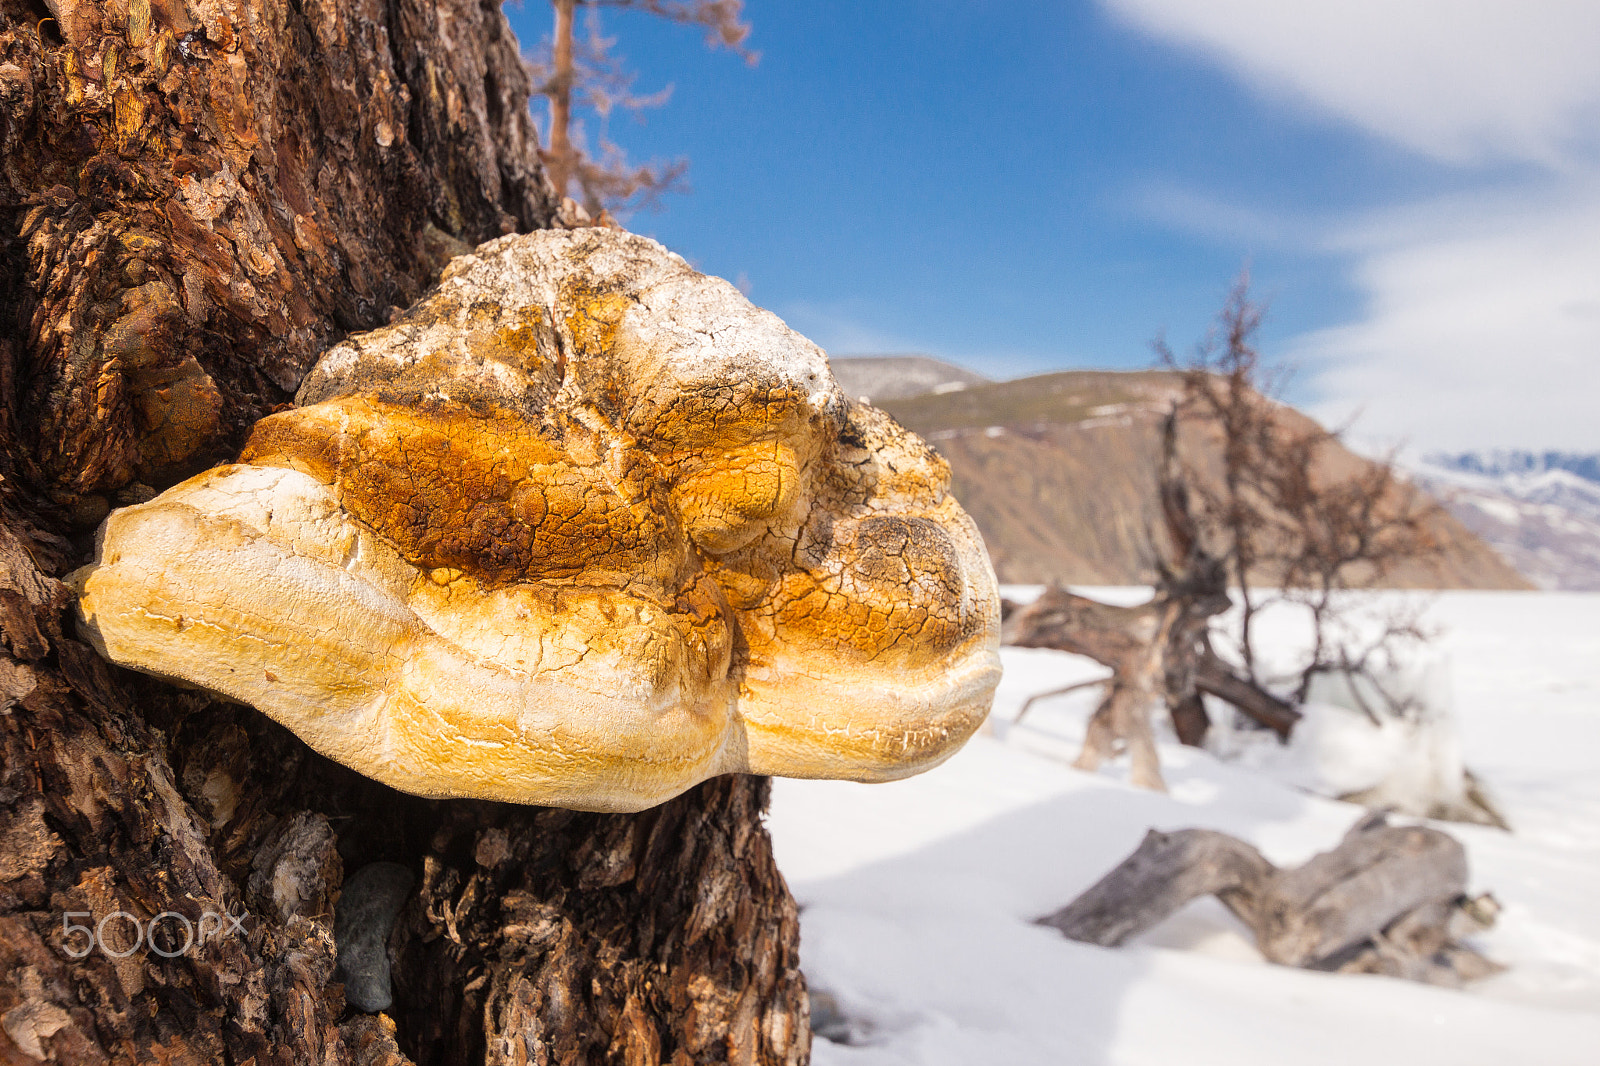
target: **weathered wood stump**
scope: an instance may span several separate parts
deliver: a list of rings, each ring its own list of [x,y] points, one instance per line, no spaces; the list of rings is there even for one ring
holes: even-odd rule
[[[1293,707],[1233,672],[1213,651],[1209,637],[1210,619],[1229,608],[1226,568],[1202,544],[1177,455],[1176,411],[1164,421],[1160,495],[1166,545],[1175,565],[1160,563],[1161,579],[1150,602],[1132,607],[1108,605],[1052,585],[1029,606],[1005,608],[1002,641],[1015,646],[1056,649],[1086,656],[1112,669],[1103,699],[1091,718],[1076,767],[1092,771],[1124,746],[1132,761],[1131,781],[1134,785],[1164,791],[1150,718],[1151,708],[1159,702],[1167,706],[1180,741],[1193,746],[1202,744],[1210,723],[1201,694],[1210,694],[1234,704],[1249,717],[1286,739],[1300,715]]]
[[[1240,708],[1250,718],[1285,739],[1300,715],[1292,706],[1237,675],[1211,649],[1205,634],[1207,619],[1216,611],[1214,602],[1163,588],[1150,602],[1132,608],[1105,604],[1053,586],[1030,605],[1017,609],[1006,619],[1003,641],[1013,646],[1047,648],[1083,655],[1111,668],[1108,691],[1090,721],[1084,747],[1075,765],[1093,771],[1123,743],[1133,760],[1133,782],[1143,787],[1163,788],[1149,720],[1149,709],[1157,703],[1167,705],[1182,741],[1198,746],[1209,724],[1199,696],[1214,695]]]

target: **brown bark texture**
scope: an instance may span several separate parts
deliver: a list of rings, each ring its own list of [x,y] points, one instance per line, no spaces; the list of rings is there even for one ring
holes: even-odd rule
[[[327,761],[254,711],[110,667],[74,637],[64,574],[85,559],[103,514],[232,455],[256,418],[285,404],[320,350],[350,331],[376,326],[425,291],[449,256],[499,234],[558,224],[557,204],[539,168],[525,72],[498,4],[477,0],[0,0],[0,1063],[802,1063],[810,1045],[795,905],[775,867],[761,818],[768,790],[761,778],[721,777],[643,815],[619,816],[404,796]],[[348,1009],[335,963],[333,912],[345,874],[377,860],[404,864],[416,878],[389,940],[395,1003],[383,1016]]]

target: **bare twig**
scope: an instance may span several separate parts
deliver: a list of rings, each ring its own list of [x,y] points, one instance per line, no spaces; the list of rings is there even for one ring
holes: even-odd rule
[[[576,195],[590,215],[598,218],[604,210],[622,211],[655,206],[665,193],[686,190],[687,159],[630,164],[623,149],[608,138],[609,118],[618,108],[640,116],[643,111],[664,105],[672,94],[672,85],[645,95],[634,91],[635,77],[611,51],[616,41],[602,33],[598,12],[599,7],[634,9],[679,23],[703,26],[709,47],[726,47],[753,65],[760,55],[745,46],[751,27],[742,18],[742,0],[553,0],[554,31],[526,61],[535,90],[549,101],[545,143],[539,151],[557,195]],[[598,148],[590,149],[579,113],[586,111],[599,120]],[[584,36],[576,31],[577,8],[588,8]]]
[[[1038,701],[1063,695],[1079,690],[1106,685],[1113,680],[1114,675],[1109,675],[1105,677],[1078,682],[1063,687],[1032,695],[1024,702],[1011,724],[1018,725],[1034,703]]]

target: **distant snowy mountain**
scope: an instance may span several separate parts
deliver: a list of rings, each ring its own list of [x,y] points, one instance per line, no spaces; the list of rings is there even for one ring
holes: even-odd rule
[[[1438,453],[1427,456],[1424,460],[1427,464],[1459,472],[1494,477],[1513,475],[1531,475],[1552,471],[1563,470],[1600,485],[1600,453],[1574,453],[1554,451],[1535,452],[1524,450],[1494,450],[1485,452]]]
[[[1411,470],[1416,481],[1441,500],[1462,523],[1497,550],[1512,565],[1544,589],[1600,591],[1600,455],[1550,452],[1501,451],[1429,456]]]

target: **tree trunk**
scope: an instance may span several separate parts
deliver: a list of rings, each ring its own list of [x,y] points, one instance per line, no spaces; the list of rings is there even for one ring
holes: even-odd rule
[[[0,684],[0,1062],[801,1063],[810,1044],[795,905],[772,861],[761,778],[720,777],[655,810],[627,817],[405,796],[329,762],[257,712],[110,667],[73,636],[63,575],[87,557],[94,528],[112,506],[140,499],[233,454],[257,417],[285,404],[318,353],[347,332],[376,326],[427,289],[449,256],[496,235],[556,224],[557,202],[539,169],[526,76],[498,4],[484,0],[0,0]],[[405,865],[416,884],[389,939],[395,1001],[386,1018],[348,1009],[335,968],[332,911],[346,873],[377,860]]]
[[[572,105],[571,100],[575,80],[574,59],[574,0],[553,0],[555,19],[552,42],[552,73],[548,87],[549,111],[549,146],[544,155],[548,176],[557,195],[565,196],[575,167],[576,157],[570,134]]]

